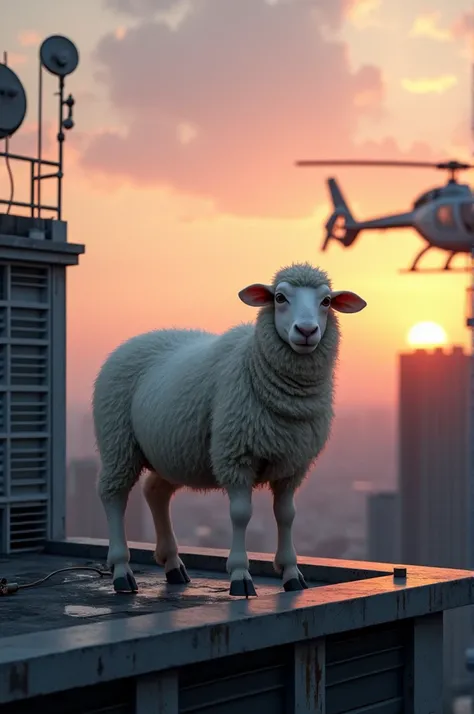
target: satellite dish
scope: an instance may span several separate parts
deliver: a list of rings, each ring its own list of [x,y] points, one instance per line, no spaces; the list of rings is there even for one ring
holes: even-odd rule
[[[40,59],[41,63],[48,71],[54,75],[62,77],[72,73],[77,67],[79,60],[78,50],[72,41],[63,36],[58,35],[54,35],[44,40],[40,48]]]
[[[0,140],[5,139],[14,134],[21,125],[26,115],[27,103],[25,91],[19,78],[6,64],[0,63]]]

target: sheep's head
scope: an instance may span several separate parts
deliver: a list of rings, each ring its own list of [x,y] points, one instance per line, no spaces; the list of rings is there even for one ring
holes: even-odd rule
[[[239,297],[245,304],[255,307],[273,309],[275,329],[282,340],[287,343],[297,354],[310,354],[316,349],[324,335],[333,310],[346,313],[358,312],[366,306],[366,302],[354,292],[344,291],[332,291],[328,274],[305,263],[284,268],[277,273],[271,285],[257,283],[248,286],[239,292]]]

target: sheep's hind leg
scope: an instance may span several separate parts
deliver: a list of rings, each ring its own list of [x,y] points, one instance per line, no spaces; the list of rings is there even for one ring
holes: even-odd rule
[[[155,472],[150,472],[146,479],[144,486],[144,495],[152,513],[156,534],[156,539],[155,559],[158,564],[164,566],[166,579],[169,584],[185,584],[190,582],[190,578],[183,563],[178,554],[178,545],[173,529],[170,514],[170,505],[171,499],[178,487],[164,480]]]
[[[230,505],[230,513],[232,525],[232,545],[227,561],[227,570],[231,577],[230,595],[250,597],[257,594],[249,571],[249,563],[246,548],[246,530],[252,514],[252,487],[247,485],[235,485],[227,488]]]
[[[115,592],[124,593],[134,593],[138,591],[138,587],[132,571],[129,565],[130,555],[126,537],[124,518],[129,494],[129,490],[125,489],[111,494],[101,488],[104,478],[102,474],[99,483],[99,492],[107,518],[109,535],[109,546],[107,562],[113,573],[113,584]]]
[[[276,482],[271,485],[273,493],[273,508],[277,526],[278,543],[274,561],[274,569],[282,576],[284,591],[299,591],[308,587],[304,578],[297,566],[297,557],[292,538],[292,528],[295,515],[294,494],[294,489],[286,483]]]

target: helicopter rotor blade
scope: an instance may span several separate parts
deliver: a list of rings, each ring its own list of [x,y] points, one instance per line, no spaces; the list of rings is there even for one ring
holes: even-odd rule
[[[353,159],[346,160],[342,159],[340,160],[299,160],[295,162],[295,166],[302,167],[333,166],[362,166],[385,167],[401,167],[424,168],[432,168],[451,171],[464,170],[474,168],[473,164],[461,163],[455,160],[442,162],[414,161],[390,160],[361,160]]]

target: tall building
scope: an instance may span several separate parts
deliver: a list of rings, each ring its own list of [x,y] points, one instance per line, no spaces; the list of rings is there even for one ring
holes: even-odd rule
[[[371,561],[393,563],[400,560],[399,525],[399,515],[398,511],[399,501],[398,492],[382,492],[369,494],[367,501],[367,559]]]
[[[66,267],[78,264],[80,254],[84,253],[84,246],[67,242],[67,225],[64,221],[0,213],[0,554],[40,549],[45,540],[65,536],[66,402],[65,352],[66,348]]]
[[[400,559],[403,563],[456,568],[468,568],[468,469],[469,425],[468,421],[470,357],[459,347],[454,347],[450,352],[439,349],[429,352],[422,350],[400,355],[399,410],[399,479],[401,548]],[[445,652],[446,685],[453,690],[463,689],[469,685],[469,677],[465,667],[465,648],[470,642],[470,612],[460,610],[446,615]]]
[[[408,563],[458,568],[467,567],[468,405],[469,357],[459,346],[448,352],[436,348],[432,353],[422,350],[400,355],[399,432],[399,485],[401,501],[401,559]]]

